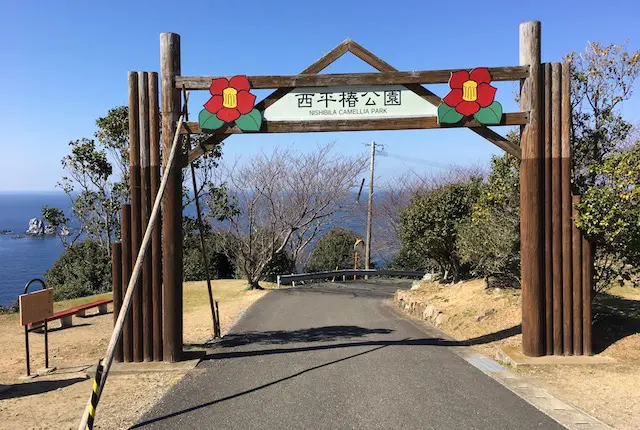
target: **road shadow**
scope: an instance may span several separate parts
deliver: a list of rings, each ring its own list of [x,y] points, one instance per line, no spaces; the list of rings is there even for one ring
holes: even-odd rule
[[[131,429],[139,428],[188,413],[204,408],[215,405],[219,403],[252,393],[297,377],[312,371],[354,358],[360,356],[379,350],[387,345],[383,345],[345,357],[327,362],[319,365],[308,368],[290,375],[244,391],[218,399],[212,401],[206,402],[178,411],[163,415],[159,417],[144,420],[131,427]]]
[[[35,381],[12,385],[7,391],[0,393],[0,400],[5,400],[14,398],[18,398],[45,393],[69,386],[86,380],[86,378],[71,378],[69,379]]]
[[[437,337],[432,337],[417,339],[385,340],[356,341],[295,347],[275,348],[252,350],[224,351],[209,353],[204,357],[203,361],[248,357],[324,350],[333,349],[357,347],[400,346],[430,346],[451,347],[470,346],[489,343],[507,338],[521,333],[521,324],[493,333],[465,340],[454,340]],[[262,334],[277,333],[276,339],[283,339],[291,335],[294,339],[300,330],[288,332],[261,332],[238,333],[233,335],[235,344],[229,343],[223,347],[231,347],[249,344],[250,342],[243,342],[243,336],[250,334],[258,337]],[[359,327],[350,327],[351,331],[362,333],[390,333],[394,330],[382,329],[366,329]],[[325,328],[330,328],[329,332],[334,332],[335,326],[312,329],[321,331]],[[286,344],[291,342],[279,341],[272,344]],[[216,346],[221,346],[228,335]],[[342,340],[335,337],[327,340]],[[256,343],[269,344],[269,342],[254,342]],[[315,342],[309,340],[299,342]]]
[[[361,338],[373,334],[388,334],[393,332],[394,330],[382,328],[376,329],[370,329],[357,326],[325,326],[289,331],[282,330],[276,331],[252,332],[231,333],[225,336],[216,345],[220,347],[227,348],[253,344],[278,344],[301,343],[336,341],[357,338]]]
[[[631,300],[604,293],[596,296],[593,302],[593,352],[597,354],[602,352],[615,343],[624,338],[634,334],[640,333],[640,300]]]

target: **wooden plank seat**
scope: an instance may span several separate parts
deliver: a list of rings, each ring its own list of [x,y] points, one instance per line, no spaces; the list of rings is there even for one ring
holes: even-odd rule
[[[96,301],[76,306],[56,312],[46,321],[50,321],[60,319],[61,321],[61,328],[66,328],[72,326],[72,317],[75,315],[85,318],[87,310],[98,307],[98,314],[103,314],[107,313],[107,305],[114,301],[111,299],[102,299]],[[29,323],[29,329],[43,324],[44,321]]]

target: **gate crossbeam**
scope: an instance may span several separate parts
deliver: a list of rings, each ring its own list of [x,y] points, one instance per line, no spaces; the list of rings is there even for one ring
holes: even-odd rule
[[[333,79],[339,83],[351,76],[359,79],[361,84],[367,80],[380,82],[394,78],[405,80],[407,88],[431,104],[437,106],[442,102],[441,98],[418,83],[410,83],[418,81],[434,83],[439,82],[446,82],[444,73],[450,74],[450,70],[415,72],[401,72],[351,39],[347,39],[306,69],[299,75],[288,76],[252,77],[252,82],[256,88],[273,88],[275,83],[304,86],[319,85],[326,85]],[[380,72],[376,73],[326,75],[326,77],[312,79],[309,75],[316,75],[343,55],[350,52]],[[498,133],[485,126],[470,121],[462,125],[521,160],[521,148]],[[229,135],[238,132],[228,126],[225,132],[213,134],[190,152],[184,162],[185,166],[198,158],[206,152],[225,140]],[[528,65],[503,68],[493,68],[501,71],[494,80],[515,80],[530,76]],[[203,82],[211,83],[211,77],[176,77],[175,88],[206,89]],[[280,87],[256,105],[256,109],[262,111],[290,92],[294,87]],[[518,125],[527,123],[529,117],[526,113],[507,114],[501,125]],[[274,124],[268,126],[272,132],[283,132],[284,126]],[[363,130],[362,124],[359,128],[350,128],[346,126],[342,129],[332,131],[346,131]],[[379,120],[366,120],[375,124],[384,124]],[[422,127],[417,124],[413,128],[437,128],[432,126]],[[320,129],[311,130],[307,127],[304,131],[329,131]],[[190,130],[195,133],[194,124],[189,124]],[[373,128],[380,130],[390,130],[399,128]],[[523,114],[527,117],[510,116]],[[306,122],[309,128],[310,123]]]

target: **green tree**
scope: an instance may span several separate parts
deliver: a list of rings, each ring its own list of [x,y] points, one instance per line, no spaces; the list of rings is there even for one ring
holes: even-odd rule
[[[632,89],[640,73],[640,50],[633,52],[628,50],[627,44],[606,44],[589,43],[584,53],[572,53],[567,56],[572,66],[572,139],[573,175],[575,191],[584,196],[585,200],[580,208],[583,227],[594,243],[596,249],[595,268],[596,287],[600,290],[606,289],[614,279],[630,278],[630,273],[637,271],[637,262],[632,244],[637,242],[637,231],[625,216],[633,212],[633,203],[616,197],[625,174],[625,157],[634,158],[633,151],[627,155],[621,155],[630,144],[631,125],[623,116],[621,105],[632,97]]]
[[[605,159],[602,165],[594,165],[591,169],[598,178],[601,186],[588,188],[578,208],[580,215],[577,223],[596,244],[597,257],[599,265],[596,274],[596,286],[599,292],[609,287],[612,281],[632,281],[637,287],[640,264],[640,186],[640,141],[631,148],[611,155]]]
[[[461,261],[458,246],[458,227],[460,223],[471,217],[473,206],[479,198],[482,182],[482,178],[472,174],[468,179],[437,186],[415,195],[408,206],[402,211],[401,220],[400,239],[404,247],[410,248],[424,259],[425,265],[431,260],[437,262],[444,281],[450,279],[454,282],[469,269]]]
[[[96,245],[109,259],[112,240],[118,240],[120,234],[119,211],[121,205],[129,200],[129,149],[128,106],[119,106],[109,110],[106,115],[96,120],[97,130],[93,139],[83,138],[70,142],[70,153],[62,159],[62,165],[66,173],[59,185],[70,198],[72,217],[79,224],[79,229],[73,233],[70,240],[63,238],[66,247],[82,246],[83,242],[75,243],[82,238],[92,251]],[[225,206],[226,188],[216,187],[212,181],[212,172],[216,167],[221,154],[221,146],[219,145],[193,164],[199,181],[198,193],[208,192],[209,199],[215,202],[219,213],[217,218],[224,218],[229,211]],[[66,261],[70,267],[64,270],[65,276],[60,275],[63,271],[56,261],[51,275],[59,284],[59,289],[70,288],[76,291],[95,291],[91,288],[80,288],[73,280],[72,274],[75,270],[82,271],[82,265],[72,264],[73,256],[82,256],[87,253],[70,252],[62,255],[58,261]],[[70,216],[58,208],[43,207],[43,218],[49,223],[57,226],[68,223]],[[202,259],[195,259],[195,250],[200,248],[186,246],[186,263],[193,263],[193,267],[188,265],[186,274],[193,277],[200,276],[203,270]],[[210,261],[214,268],[214,273],[227,273],[221,253],[211,252]],[[107,276],[102,280],[92,279],[96,285],[110,285],[110,271],[96,270],[96,275]],[[185,207],[193,201],[194,194],[185,187],[183,202]],[[195,144],[208,136],[204,135],[192,140]],[[63,282],[70,281],[69,287],[63,287]],[[183,147],[188,151],[188,144]],[[114,172],[114,164],[118,168]]]
[[[305,270],[308,272],[331,271],[338,269],[352,269],[354,265],[354,244],[359,237],[354,231],[339,227],[330,230],[317,241],[311,253]],[[364,259],[360,259],[359,267],[364,267]]]
[[[51,225],[57,229],[69,223],[69,220],[61,209],[53,207],[44,206],[42,209],[42,217],[45,222]]]
[[[631,129],[631,124],[622,117],[621,104],[631,97],[634,83],[640,74],[640,50],[633,52],[628,51],[627,44],[614,44],[604,45],[592,41],[582,53],[571,52],[566,58],[571,64],[572,139],[574,184],[581,195],[590,187],[598,185],[598,174],[590,167],[602,164],[607,157],[625,143]]]

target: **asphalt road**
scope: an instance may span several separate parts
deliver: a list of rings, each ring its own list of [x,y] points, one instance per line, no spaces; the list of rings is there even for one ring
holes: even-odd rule
[[[162,398],[135,428],[200,429],[541,429],[555,429],[561,426],[452,352],[447,341],[395,315],[380,300],[392,296],[399,283],[347,284],[324,284],[272,292],[250,308],[233,331],[224,338],[213,353]]]

